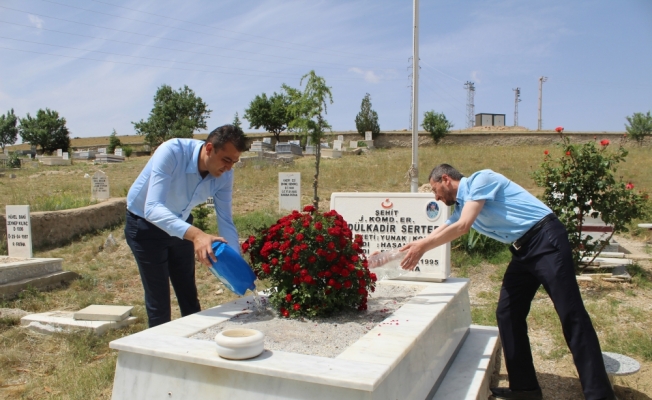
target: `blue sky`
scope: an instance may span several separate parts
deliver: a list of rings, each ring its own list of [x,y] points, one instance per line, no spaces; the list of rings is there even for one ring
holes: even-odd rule
[[[169,1],[77,0],[3,0],[0,4],[0,113],[13,108],[21,118],[47,106],[65,117],[72,137],[108,136],[114,128],[121,135],[134,134],[132,122],[148,118],[156,89],[164,83],[176,89],[188,84],[213,110],[208,123],[209,129],[231,122],[236,112],[241,116],[256,94],[278,92],[283,83],[299,88],[300,77],[313,68],[332,88],[334,102],[326,117],[335,130],[355,130],[354,119],[365,93],[370,93],[382,130],[407,129],[410,115],[409,60],[412,54],[412,1],[202,0]],[[419,114],[429,110],[444,112],[456,129],[466,127],[466,81],[475,82],[475,112],[506,113],[506,125],[513,125],[514,89],[520,86],[519,125],[537,129],[538,77],[549,77],[543,86],[543,129],[562,125],[568,130],[624,131],[625,115],[652,110],[652,0],[588,1],[534,0],[420,1],[420,57]]]

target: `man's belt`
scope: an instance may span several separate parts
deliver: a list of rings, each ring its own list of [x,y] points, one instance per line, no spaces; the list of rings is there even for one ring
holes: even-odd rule
[[[546,224],[553,220],[557,219],[556,214],[552,213],[546,216],[539,221],[522,236],[511,244],[515,250],[518,250],[537,234]]]

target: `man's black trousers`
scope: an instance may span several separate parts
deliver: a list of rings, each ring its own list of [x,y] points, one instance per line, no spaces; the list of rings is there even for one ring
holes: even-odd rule
[[[589,316],[584,307],[576,279],[567,231],[558,219],[554,218],[518,250],[510,246],[513,257],[505,273],[496,314],[511,390],[531,390],[539,388],[533,363],[526,320],[533,299],[539,287],[543,285],[553,303],[561,322],[563,333],[574,359],[586,400],[612,399],[614,394],[606,373],[599,342]]]
[[[201,311],[195,280],[195,270],[194,247],[192,242],[169,235],[164,231],[142,218],[128,211],[126,215],[125,238],[133,253],[138,266],[145,293],[145,302],[150,328],[171,321],[170,292],[170,282],[171,282],[179,304],[181,315],[185,316]],[[192,223],[192,214],[186,222]]]

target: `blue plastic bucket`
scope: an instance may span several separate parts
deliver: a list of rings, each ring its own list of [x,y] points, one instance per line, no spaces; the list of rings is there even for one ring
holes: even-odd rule
[[[243,296],[247,290],[255,290],[255,284],[256,276],[250,267],[242,257],[233,249],[225,243],[220,241],[212,243],[212,249],[217,259],[216,263],[211,261],[212,266],[209,269],[228,289],[240,296]]]

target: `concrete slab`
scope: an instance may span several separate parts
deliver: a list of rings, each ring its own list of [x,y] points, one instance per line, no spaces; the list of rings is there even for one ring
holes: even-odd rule
[[[80,277],[77,273],[69,271],[60,271],[33,278],[29,278],[0,285],[0,298],[5,299],[10,299],[17,296],[21,292],[29,287],[32,287],[41,290],[49,290],[60,287],[69,282]]]
[[[4,256],[0,256],[0,285],[12,282],[15,282],[30,278],[33,278],[53,273],[62,271],[62,263],[63,259],[59,258],[38,258],[14,259]]]
[[[39,333],[50,333],[83,330],[91,331],[97,335],[101,335],[105,333],[110,329],[118,329],[136,323],[137,317],[129,317],[120,322],[110,321],[91,321],[75,320],[73,317],[74,312],[58,311],[53,311],[44,313],[31,314],[21,318],[21,325]]]
[[[99,321],[113,321],[117,322],[122,321],[128,317],[133,309],[133,306],[98,305],[91,305],[73,314],[73,318],[76,320]]]

